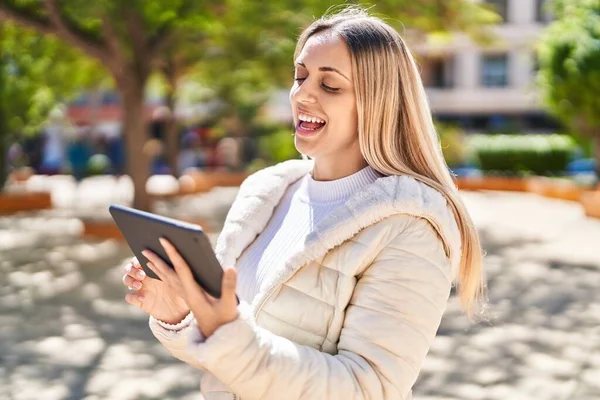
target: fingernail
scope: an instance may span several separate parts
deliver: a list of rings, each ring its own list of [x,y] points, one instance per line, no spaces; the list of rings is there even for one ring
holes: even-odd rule
[[[152,263],[150,262],[149,262],[146,264],[147,266],[150,270],[154,270],[154,267]]]
[[[144,271],[138,271],[137,276],[138,279],[144,279],[146,275]]]
[[[141,253],[147,258],[148,258],[149,252],[147,250],[143,250]]]
[[[140,282],[134,282],[133,285],[134,289],[138,290],[141,289],[142,285]]]

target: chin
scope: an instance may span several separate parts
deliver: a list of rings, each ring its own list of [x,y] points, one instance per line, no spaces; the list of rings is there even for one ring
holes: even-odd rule
[[[316,154],[316,143],[310,143],[303,139],[298,137],[298,135],[296,135],[295,140],[295,147],[298,152],[308,157],[314,157]]]

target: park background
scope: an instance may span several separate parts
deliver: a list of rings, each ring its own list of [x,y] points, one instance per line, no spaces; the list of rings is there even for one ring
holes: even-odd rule
[[[300,155],[295,151],[288,91],[293,79],[293,49],[300,30],[339,1],[269,1],[109,0],[0,0],[0,387],[0,399],[198,399],[199,372],[170,357],[150,334],[146,317],[124,302],[123,267],[131,256],[110,219],[106,207],[114,202],[202,224],[215,240],[240,183],[250,172]],[[415,389],[415,399],[600,399],[600,194],[600,96],[600,0],[446,0],[388,0],[366,5],[400,31],[418,60],[446,159],[483,241],[489,296],[486,320],[469,322],[453,296]]]

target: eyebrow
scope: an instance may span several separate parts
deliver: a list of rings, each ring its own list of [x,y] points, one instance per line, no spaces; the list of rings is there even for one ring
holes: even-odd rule
[[[350,81],[350,79],[337,69],[332,67],[319,67],[318,71],[332,72],[336,72],[347,80]],[[297,64],[303,66],[301,67],[307,68],[305,64],[301,62],[297,62]]]

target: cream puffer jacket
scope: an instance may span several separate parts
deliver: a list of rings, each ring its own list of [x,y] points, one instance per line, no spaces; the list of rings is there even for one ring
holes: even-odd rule
[[[459,230],[443,195],[430,187],[406,176],[391,176],[381,178],[354,195],[342,206],[322,221],[294,255],[280,264],[266,280],[252,304],[240,304],[238,319],[221,327],[208,340],[202,340],[195,322],[178,331],[166,330],[151,318],[150,327],[157,338],[175,357],[204,371],[200,386],[205,400],[258,399],[410,399],[413,385],[440,323],[457,269],[461,252]],[[244,182],[228,215],[215,250],[222,265],[234,266],[241,253],[265,227],[288,186],[312,170],[312,161],[293,160],[262,170],[251,176]]]

